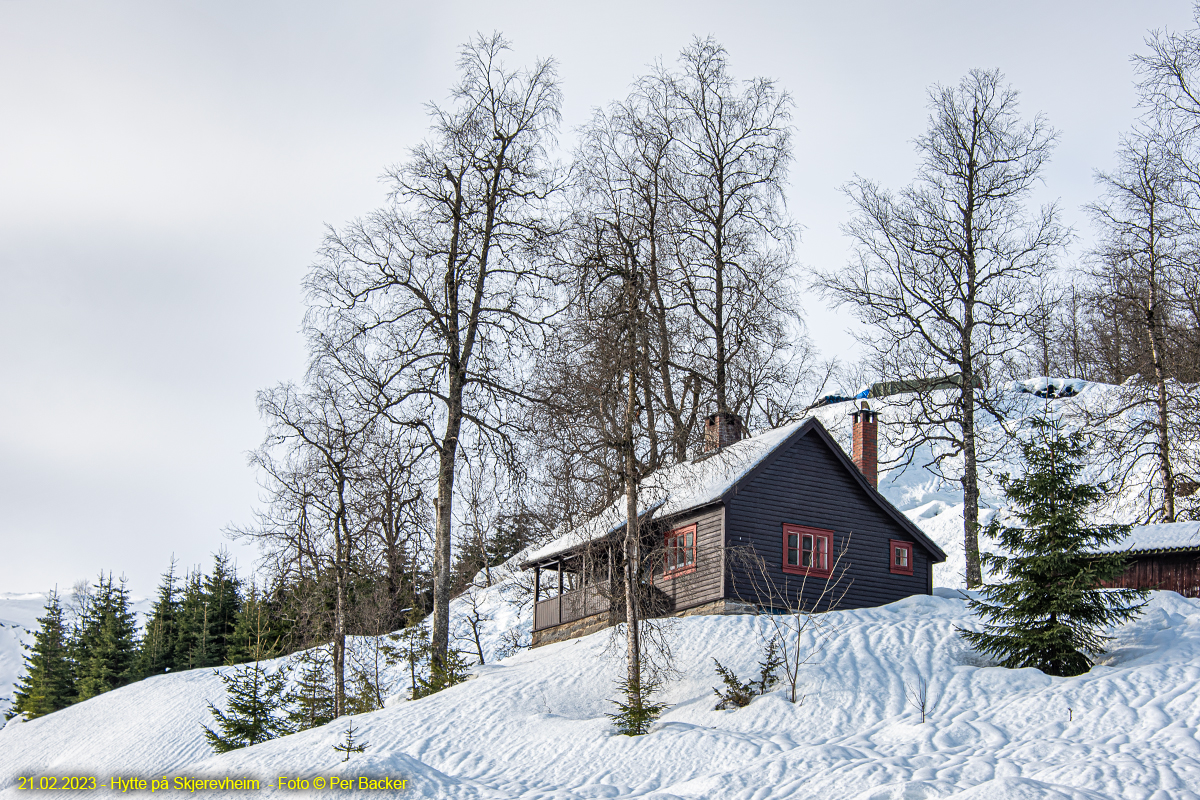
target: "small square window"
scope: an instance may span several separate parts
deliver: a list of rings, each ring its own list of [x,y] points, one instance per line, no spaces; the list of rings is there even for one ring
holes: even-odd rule
[[[912,543],[899,540],[889,540],[889,558],[890,572],[894,574],[913,575],[913,548]]]

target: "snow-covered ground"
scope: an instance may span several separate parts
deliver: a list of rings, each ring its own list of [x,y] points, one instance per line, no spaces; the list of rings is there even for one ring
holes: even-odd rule
[[[12,722],[0,731],[0,796],[16,795],[19,775],[142,776],[258,777],[264,794],[278,793],[277,776],[407,777],[407,794],[416,797],[477,798],[805,798],[871,800],[942,798],[1200,799],[1200,603],[1160,591],[1140,620],[1117,629],[1111,652],[1088,675],[1065,679],[989,666],[963,646],[955,628],[975,626],[962,596],[962,492],[915,465],[882,473],[879,488],[947,551],[950,560],[935,572],[936,596],[912,598],[881,608],[834,612],[826,617],[840,628],[817,663],[806,666],[799,686],[804,701],[793,706],[779,689],[738,711],[715,711],[713,657],[749,678],[759,657],[767,620],[753,617],[692,617],[668,623],[679,676],[662,690],[669,709],[646,737],[614,736],[608,719],[621,666],[607,632],[498,659],[514,640],[529,641],[530,609],[520,603],[511,568],[495,570],[496,585],[480,591],[474,604],[487,663],[466,683],[419,701],[407,701],[402,671],[394,671],[387,708],[354,719],[355,730],[369,749],[346,763],[332,747],[343,738],[346,720],[222,756],[213,756],[201,737],[208,701],[223,702],[223,685],[212,669],[158,676],[31,722]],[[33,628],[42,597],[0,595],[0,681],[15,678],[13,651],[20,627]],[[995,474],[1017,469],[1015,454],[992,465],[984,481],[983,504],[1002,511]],[[849,446],[849,405],[818,409],[823,424]],[[1101,401],[1108,387],[1080,384],[1077,398],[1053,401],[1069,420],[1082,403]],[[905,697],[923,679],[928,682],[930,711],[926,723]],[[461,597],[451,605],[459,634],[472,603]],[[903,397],[872,402],[886,424],[889,405],[906,402]],[[1119,516],[1127,500],[1117,497],[1108,513]],[[1028,395],[1030,414],[1046,403]],[[474,645],[460,637],[457,646],[471,653]]]
[[[955,627],[974,625],[958,592],[940,589],[934,597],[914,597],[882,608],[832,612],[841,631],[802,676],[803,702],[793,706],[779,689],[736,711],[715,711],[713,657],[748,677],[760,655],[766,620],[750,617],[692,617],[673,622],[672,637],[681,678],[667,685],[661,698],[672,705],[644,738],[614,735],[607,717],[622,664],[606,653],[609,632],[528,651],[475,670],[476,678],[426,699],[402,702],[353,720],[368,750],[344,763],[333,747],[343,736],[346,720],[221,756],[210,755],[201,736],[206,700],[221,701],[221,682],[210,669],[156,677],[31,722],[11,723],[0,732],[0,794],[16,796],[18,775],[144,776],[258,777],[264,795],[280,794],[277,777],[373,776],[408,779],[406,796],[436,798],[789,798],[892,800],[907,798],[1200,799],[1200,602],[1158,592],[1142,619],[1121,628],[1105,664],[1077,678],[1050,678],[1038,671],[981,666],[956,635]],[[904,695],[923,677],[929,684],[929,713],[925,724]]]

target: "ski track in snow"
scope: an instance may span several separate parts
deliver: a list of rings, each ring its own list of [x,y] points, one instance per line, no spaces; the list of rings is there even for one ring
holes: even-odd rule
[[[212,669],[160,676],[120,689],[32,722],[11,723],[0,732],[0,796],[17,796],[13,781],[20,774],[255,776],[267,787],[279,776],[387,775],[409,779],[406,796],[449,798],[682,798],[872,800],[919,798],[1200,798],[1200,602],[1158,592],[1142,619],[1119,628],[1106,663],[1077,678],[1051,678],[1038,671],[979,666],[957,636],[955,627],[975,625],[958,593],[940,589],[934,597],[913,597],[881,608],[832,612],[842,631],[829,644],[820,663],[806,667],[800,684],[803,701],[793,706],[779,689],[736,711],[715,711],[713,656],[746,677],[754,671],[768,621],[748,616],[683,618],[671,624],[681,678],[666,685],[661,698],[672,705],[646,737],[613,735],[608,718],[622,661],[607,654],[609,631],[523,653],[476,669],[472,680],[417,702],[400,701],[355,719],[356,732],[370,747],[344,764],[332,747],[343,738],[346,720],[228,754],[213,757],[201,737],[207,699],[221,700],[222,686]],[[932,709],[925,724],[904,696],[919,675],[929,680]]]

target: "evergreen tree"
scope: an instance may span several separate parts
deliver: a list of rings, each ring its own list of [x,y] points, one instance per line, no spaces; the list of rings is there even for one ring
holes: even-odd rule
[[[79,624],[75,653],[78,679],[77,688],[77,700],[82,701],[132,682],[138,678],[136,627],[134,616],[130,610],[125,578],[116,586],[110,573],[107,579],[101,574],[93,595],[84,610]]]
[[[297,686],[288,696],[288,721],[297,730],[303,730],[326,724],[334,718],[334,700],[332,686],[332,677],[327,656],[317,647],[304,652],[293,662],[293,666],[299,666],[300,672]]]
[[[282,652],[282,642],[286,633],[277,614],[265,592],[259,592],[256,586],[252,583],[242,602],[234,630],[229,638],[225,659],[227,665],[237,664],[273,658]]]
[[[379,709],[383,706],[380,701],[380,692],[368,671],[361,669],[354,670],[346,700],[345,713],[352,715],[368,713]]]
[[[212,652],[211,642],[208,637],[208,608],[203,586],[203,577],[198,567],[195,571],[189,571],[185,577],[180,600],[174,652],[175,669],[182,670],[216,665]]]
[[[213,572],[203,579],[203,592],[206,607],[205,622],[207,627],[205,639],[207,656],[213,664],[221,664],[226,662],[228,648],[236,627],[239,613],[242,605],[241,584],[231,563],[229,553],[223,549],[214,556]],[[209,666],[206,662],[197,666]]]
[[[178,637],[178,618],[180,610],[179,593],[175,572],[176,562],[172,557],[168,572],[163,575],[156,600],[151,610],[139,651],[139,673],[145,677],[161,674],[177,668],[175,645]]]
[[[988,621],[983,632],[961,631],[972,646],[1010,668],[1035,667],[1050,675],[1067,676],[1085,673],[1092,665],[1092,658],[1103,653],[1107,638],[1100,631],[1107,626],[1134,618],[1144,604],[1145,590],[1102,590],[1101,584],[1120,575],[1127,565],[1123,554],[1097,555],[1097,548],[1120,540],[1129,533],[1129,525],[1087,526],[1086,515],[1104,496],[1104,486],[1080,483],[1082,463],[1089,450],[1083,433],[1065,434],[1061,421],[1039,418],[1033,420],[1033,434],[1021,447],[1026,469],[1022,478],[1001,477],[1003,489],[1022,527],[1004,527],[994,518],[986,533],[1013,555],[984,554],[983,563],[1006,582],[983,586],[982,599],[970,601],[971,609]]]
[[[23,714],[26,719],[33,719],[66,707],[72,703],[76,694],[73,665],[70,656],[69,635],[59,597],[56,591],[51,593],[44,608],[46,614],[38,619],[39,627],[32,646],[22,645],[29,653],[25,659],[25,672],[15,687],[13,714]]]
[[[282,714],[285,705],[286,673],[281,669],[271,672],[260,662],[241,666],[221,677],[225,685],[228,707],[225,713],[219,710],[210,702],[208,706],[220,732],[203,725],[206,739],[215,752],[222,753],[263,742],[293,732],[292,726]]]
[[[451,648],[447,653],[444,661],[439,662],[435,659],[429,659],[428,670],[428,675],[416,674],[416,682],[411,694],[411,699],[416,699],[430,695],[449,687],[465,681],[469,676],[470,663],[461,651]]]
[[[637,686],[630,686],[627,678],[617,685],[623,698],[612,701],[617,707],[617,712],[606,715],[612,720],[617,733],[629,736],[643,735],[649,732],[650,725],[668,708],[667,704],[650,702],[650,697],[661,688],[658,682],[652,680],[643,682]]]
[[[356,743],[351,716],[347,731],[344,738],[340,744],[333,747],[336,751],[346,754],[342,762],[349,761],[352,753],[364,753],[370,743],[366,742],[360,742]]]

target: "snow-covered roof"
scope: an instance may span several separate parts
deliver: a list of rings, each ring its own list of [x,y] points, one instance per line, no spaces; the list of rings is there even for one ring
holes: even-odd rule
[[[717,501],[741,479],[810,419],[806,417],[796,422],[758,434],[727,446],[707,457],[661,469],[643,479],[638,490],[638,515],[642,519],[664,518]],[[563,553],[587,542],[595,541],[624,527],[627,515],[625,494],[596,516],[525,556],[524,563],[529,564]]]
[[[881,495],[869,489],[869,485],[828,434],[818,418],[813,415],[729,445],[706,457],[661,469],[643,479],[638,491],[638,512],[640,520],[664,519],[719,501],[773,452],[803,430],[816,429],[846,461],[848,469],[858,477],[874,500],[918,541],[930,551],[938,563],[947,557],[940,547]],[[626,499],[624,494],[595,517],[524,556],[522,563],[528,567],[566,553],[586,543],[596,541],[624,528],[627,516]]]
[[[1135,526],[1125,539],[1099,548],[1099,552],[1153,551],[1195,549],[1200,549],[1200,522],[1192,521]]]

